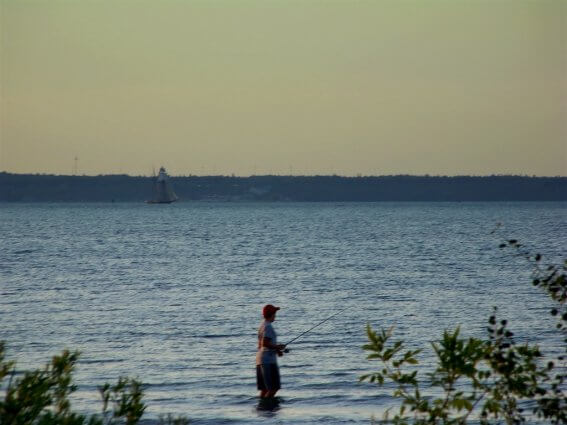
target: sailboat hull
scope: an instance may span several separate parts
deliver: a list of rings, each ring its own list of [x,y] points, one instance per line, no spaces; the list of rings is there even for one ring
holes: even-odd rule
[[[155,200],[146,200],[145,203],[150,204],[170,204],[176,201],[176,200],[159,201]]]

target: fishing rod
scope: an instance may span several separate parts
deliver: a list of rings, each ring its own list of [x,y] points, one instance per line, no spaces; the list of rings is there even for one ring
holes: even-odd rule
[[[285,345],[286,347],[290,344],[309,332],[321,325],[333,317],[339,314],[348,309],[348,307],[345,308],[337,312],[318,323],[316,325],[305,331],[291,340],[286,344]],[[289,352],[289,349],[285,348],[284,352]]]

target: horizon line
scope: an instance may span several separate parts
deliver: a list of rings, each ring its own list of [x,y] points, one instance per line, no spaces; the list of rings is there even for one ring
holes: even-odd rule
[[[279,177],[298,178],[315,177],[364,178],[401,177],[440,178],[458,178],[467,177],[472,178],[495,177],[512,177],[535,178],[567,178],[567,175],[539,175],[517,174],[456,174],[452,175],[432,174],[409,174],[405,173],[393,174],[367,174],[357,173],[356,175],[336,174],[262,174],[236,175],[235,173],[223,174],[189,174],[185,175],[177,174],[175,175],[167,173],[170,178],[186,178],[191,177],[204,178],[208,177],[241,178],[266,177]],[[150,178],[156,176],[139,174],[135,175],[124,173],[96,174],[62,174],[34,172],[27,172],[23,173],[6,171],[2,170],[0,174],[6,174],[22,176],[32,176],[73,177],[104,177],[119,176],[135,178]]]

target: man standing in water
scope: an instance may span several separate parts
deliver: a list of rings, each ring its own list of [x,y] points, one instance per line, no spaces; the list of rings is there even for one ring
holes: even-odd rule
[[[264,306],[262,313],[265,320],[262,322],[258,331],[258,351],[256,357],[256,365],[257,387],[260,392],[260,398],[273,398],[280,388],[280,379],[279,368],[277,362],[277,356],[282,356],[286,345],[277,344],[277,337],[274,329],[272,323],[276,318],[276,312],[281,308],[268,304]]]

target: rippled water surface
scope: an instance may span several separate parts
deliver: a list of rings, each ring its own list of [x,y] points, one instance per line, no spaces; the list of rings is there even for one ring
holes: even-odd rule
[[[0,338],[8,343],[8,358],[17,358],[19,370],[39,366],[66,347],[83,352],[75,375],[79,389],[74,398],[75,409],[95,413],[101,409],[96,386],[125,374],[145,381],[148,420],[165,413],[184,414],[197,424],[237,423],[326,424],[366,424],[391,404],[390,389],[358,382],[358,377],[376,367],[363,353],[366,322],[377,328],[395,326],[395,333],[413,346],[426,348],[419,358],[427,366],[433,359],[427,342],[438,338],[443,329],[460,325],[465,336],[484,336],[486,320],[495,305],[521,339],[541,344],[549,353],[557,350],[559,342],[550,331],[549,300],[530,284],[527,263],[497,248],[501,236],[519,239],[529,247],[556,260],[566,253],[567,235],[566,203],[474,203],[266,204],[181,203],[168,205],[120,204],[0,204]],[[282,307],[274,326],[283,343],[339,310],[348,308],[292,345],[292,352],[280,360],[283,385],[279,409],[272,411],[257,410],[254,361],[261,306],[269,302]],[[500,236],[490,233],[501,222]]]

